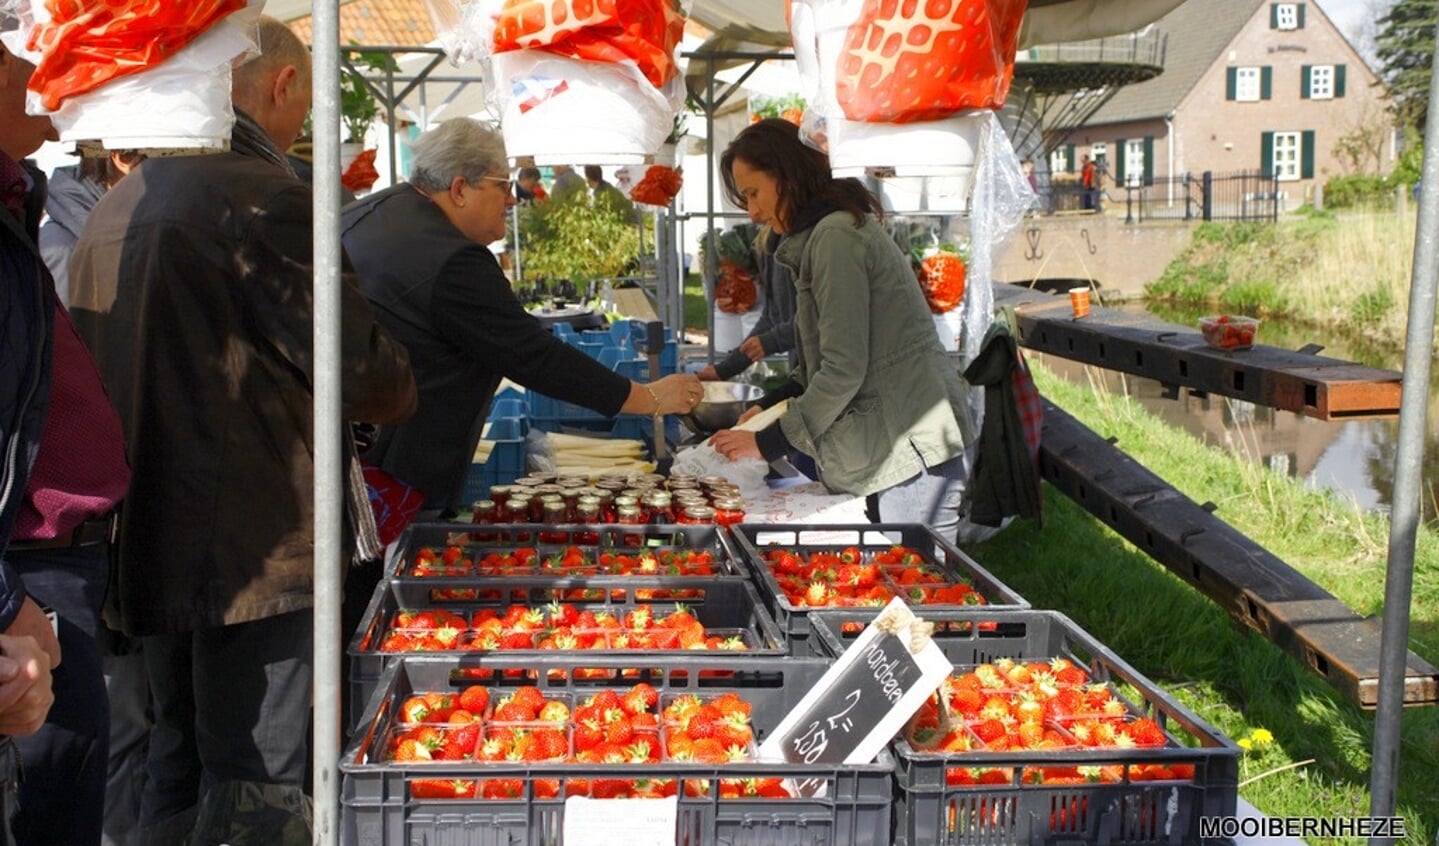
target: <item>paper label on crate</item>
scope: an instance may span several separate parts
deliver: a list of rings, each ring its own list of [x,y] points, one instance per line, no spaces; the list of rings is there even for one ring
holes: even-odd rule
[[[927,627],[899,598],[893,599],[876,620],[889,620],[889,625],[870,624],[769,736],[758,750],[759,759],[809,764],[826,763],[867,764],[895,736],[953,670],[953,665],[928,635]],[[821,779],[788,783],[790,790],[804,796],[813,796],[823,790],[825,782]]]
[[[636,798],[597,799],[575,795],[565,800],[562,842],[587,846],[676,846],[678,800],[676,796],[654,799]]]

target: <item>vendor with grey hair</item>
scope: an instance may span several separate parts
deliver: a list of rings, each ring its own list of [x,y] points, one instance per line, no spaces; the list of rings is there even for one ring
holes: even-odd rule
[[[504,237],[508,210],[515,202],[504,143],[500,133],[470,118],[449,119],[415,141],[411,180],[352,203],[342,213],[342,243],[382,324],[408,347],[420,394],[418,413],[409,421],[382,428],[374,447],[364,457],[398,479],[422,490],[425,510],[455,511],[494,392],[502,378],[609,416],[620,413],[665,414],[689,411],[703,394],[696,377],[679,373],[650,383],[634,383],[557,338],[523,308],[487,245]]]

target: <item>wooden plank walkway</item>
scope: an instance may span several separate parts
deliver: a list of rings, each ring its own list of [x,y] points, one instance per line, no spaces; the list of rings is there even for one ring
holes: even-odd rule
[[[1206,594],[1240,623],[1260,633],[1363,708],[1377,707],[1381,626],[1377,620],[1361,616],[1312,581],[1214,515],[1212,504],[1199,505],[1053,404],[1045,400],[1041,460],[1043,478],[1189,584]],[[1406,705],[1439,705],[1439,670],[1410,651],[1406,664],[1404,694]]]
[[[1010,284],[995,285],[996,304],[1015,309],[1021,345],[1083,363],[1154,379],[1165,385],[1183,387],[1195,393],[1213,393],[1324,420],[1396,416],[1400,407],[1402,374],[1302,352],[1261,345],[1245,351],[1229,352],[1208,348],[1197,328],[1179,326],[1143,316],[1095,306],[1088,317],[1074,320],[1068,297]]]

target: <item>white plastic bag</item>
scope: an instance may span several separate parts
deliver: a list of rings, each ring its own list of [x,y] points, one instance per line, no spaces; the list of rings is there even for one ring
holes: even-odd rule
[[[702,444],[685,449],[676,454],[671,472],[698,476],[715,475],[721,476],[739,487],[742,495],[748,501],[768,493],[769,489],[765,481],[770,466],[763,459],[743,458],[732,461],[717,453],[707,441]]]

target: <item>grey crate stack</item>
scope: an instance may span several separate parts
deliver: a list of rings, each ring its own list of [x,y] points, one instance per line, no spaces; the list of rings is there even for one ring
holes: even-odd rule
[[[1239,751],[1234,744],[1061,614],[1038,610],[959,550],[921,525],[828,526],[744,524],[727,529],[710,526],[485,526],[483,543],[470,523],[413,525],[350,644],[351,728],[342,758],[341,843],[404,846],[416,843],[561,845],[566,792],[573,782],[638,777],[681,780],[676,841],[691,846],[836,846],[1124,843],[1185,844],[1199,842],[1199,818],[1235,814]],[[1115,686],[1132,714],[1152,718],[1163,727],[1167,741],[1159,748],[943,753],[916,751],[902,734],[875,761],[861,765],[663,762],[645,765],[458,761],[407,763],[386,760],[385,745],[402,702],[413,693],[456,690],[465,683],[491,684],[496,697],[522,684],[574,701],[606,686],[621,690],[644,680],[664,695],[739,693],[752,703],[756,744],[798,703],[876,610],[856,608],[813,609],[790,602],[762,558],[766,544],[805,553],[853,548],[868,556],[897,544],[921,550],[936,571],[972,584],[986,605],[916,605],[916,613],[936,625],[935,640],[957,669],[996,660],[1068,658],[1087,671],[1094,682]],[[622,612],[644,602],[666,610],[685,603],[703,625],[744,639],[745,651],[624,651],[562,652],[546,649],[409,653],[382,652],[379,643],[398,611],[440,606],[463,614],[569,600]],[[552,554],[566,545],[536,543],[539,530],[599,533],[589,550],[632,549],[638,527],[642,548],[708,550],[716,559],[712,576],[542,573],[417,577],[407,570],[420,547],[458,543],[471,553],[530,546]],[[1048,767],[1109,767],[1123,773],[1153,763],[1193,769],[1194,776],[1150,783],[1122,777],[1083,785],[1027,783],[1026,774]],[[522,788],[513,798],[415,798],[411,787],[421,779],[517,779]],[[820,798],[721,798],[718,783],[748,778],[819,779],[826,785]],[[1007,783],[961,786],[946,777],[955,767],[1000,769],[1010,774]],[[561,784],[557,794],[535,790],[540,781]]]

